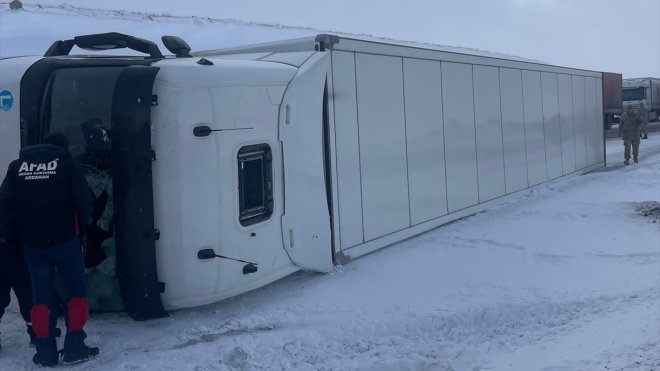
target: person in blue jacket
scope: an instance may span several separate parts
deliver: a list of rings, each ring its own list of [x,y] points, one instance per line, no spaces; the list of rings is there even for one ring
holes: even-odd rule
[[[84,260],[81,233],[91,218],[92,198],[87,183],[79,166],[69,153],[67,137],[60,133],[53,133],[44,138],[42,144],[30,146],[21,150],[19,158],[10,164],[5,178],[0,189],[0,211],[6,214],[0,216],[0,220],[11,220],[13,214],[21,243],[24,247],[24,257],[32,280],[33,302],[31,317],[35,338],[36,353],[32,362],[42,366],[55,366],[58,362],[58,352],[55,337],[56,313],[54,305],[53,282],[56,269],[64,283],[69,296],[66,306],[66,321],[67,331],[62,352],[62,363],[71,364],[85,361],[99,354],[99,348],[85,346],[86,335],[83,328],[88,318],[88,307],[84,274]]]

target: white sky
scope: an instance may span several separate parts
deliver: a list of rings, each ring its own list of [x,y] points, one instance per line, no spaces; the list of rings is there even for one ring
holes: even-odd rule
[[[346,32],[392,38],[407,41],[428,42],[452,46],[462,46],[515,55],[564,66],[623,73],[624,78],[648,76],[660,77],[660,0],[456,0],[452,1],[432,0],[230,0],[138,0],[129,2],[131,10],[138,10],[159,15],[165,13],[224,19],[231,18],[249,22],[309,27],[324,31]],[[81,0],[75,1],[53,0],[23,0],[24,4],[58,5],[67,4],[83,7],[125,10],[127,0]],[[2,0],[4,8],[9,0]]]

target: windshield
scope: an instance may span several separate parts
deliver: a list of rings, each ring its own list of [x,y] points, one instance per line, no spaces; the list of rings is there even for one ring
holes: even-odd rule
[[[45,101],[46,132],[62,132],[68,137],[70,144],[70,152],[75,158],[87,153],[89,149],[98,148],[97,144],[89,142],[93,137],[89,135],[91,130],[102,128],[110,129],[111,123],[112,101],[116,80],[125,67],[87,67],[59,69],[54,71],[51,80],[51,85]]]
[[[623,101],[628,101],[641,100],[645,98],[645,91],[643,87],[639,87],[637,88],[624,88],[622,92],[623,93],[622,98]]]
[[[114,236],[114,204],[112,174],[111,127],[112,104],[116,82],[125,67],[121,67],[83,67],[56,69],[51,76],[47,93],[43,101],[44,129],[46,133],[60,132],[66,135],[69,140],[69,149],[72,155],[80,164],[94,199],[92,220],[86,230],[87,238],[87,251],[85,257],[85,274],[89,307],[93,311],[124,310],[120,289],[115,271],[116,259]],[[61,287],[56,287],[56,291],[60,297],[66,297]]]

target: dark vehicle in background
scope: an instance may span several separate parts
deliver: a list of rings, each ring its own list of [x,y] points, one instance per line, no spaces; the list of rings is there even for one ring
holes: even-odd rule
[[[606,130],[611,130],[613,122],[617,122],[622,112],[622,75],[617,73],[603,72],[603,106],[604,128]]]

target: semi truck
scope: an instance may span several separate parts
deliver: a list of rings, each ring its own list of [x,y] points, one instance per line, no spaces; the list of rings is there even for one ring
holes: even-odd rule
[[[622,75],[617,73],[603,72],[603,108],[604,126],[605,130],[610,130],[613,123],[618,121],[622,112]]]
[[[658,120],[660,117],[660,78],[654,78],[648,77],[646,78],[640,78],[624,79],[622,86],[623,104],[624,110],[627,105],[632,105],[635,110],[637,110],[642,102],[648,112],[648,118],[649,122]]]
[[[326,34],[241,48],[192,52],[184,40],[168,35],[161,40],[171,54],[164,55],[154,42],[118,33],[104,33],[56,41],[43,56],[6,58],[0,61],[0,172],[4,173],[21,148],[40,142],[47,133],[61,132],[69,137],[71,154],[80,162],[98,202],[96,228],[105,232],[101,249],[89,263],[91,305],[100,311],[113,302],[137,321],[164,316],[168,310],[204,305],[250,291],[301,270],[327,272],[358,257],[525,194],[547,182],[605,166],[602,73],[492,56],[457,53],[432,46]],[[71,54],[74,47],[84,50],[127,48],[127,56]]]

